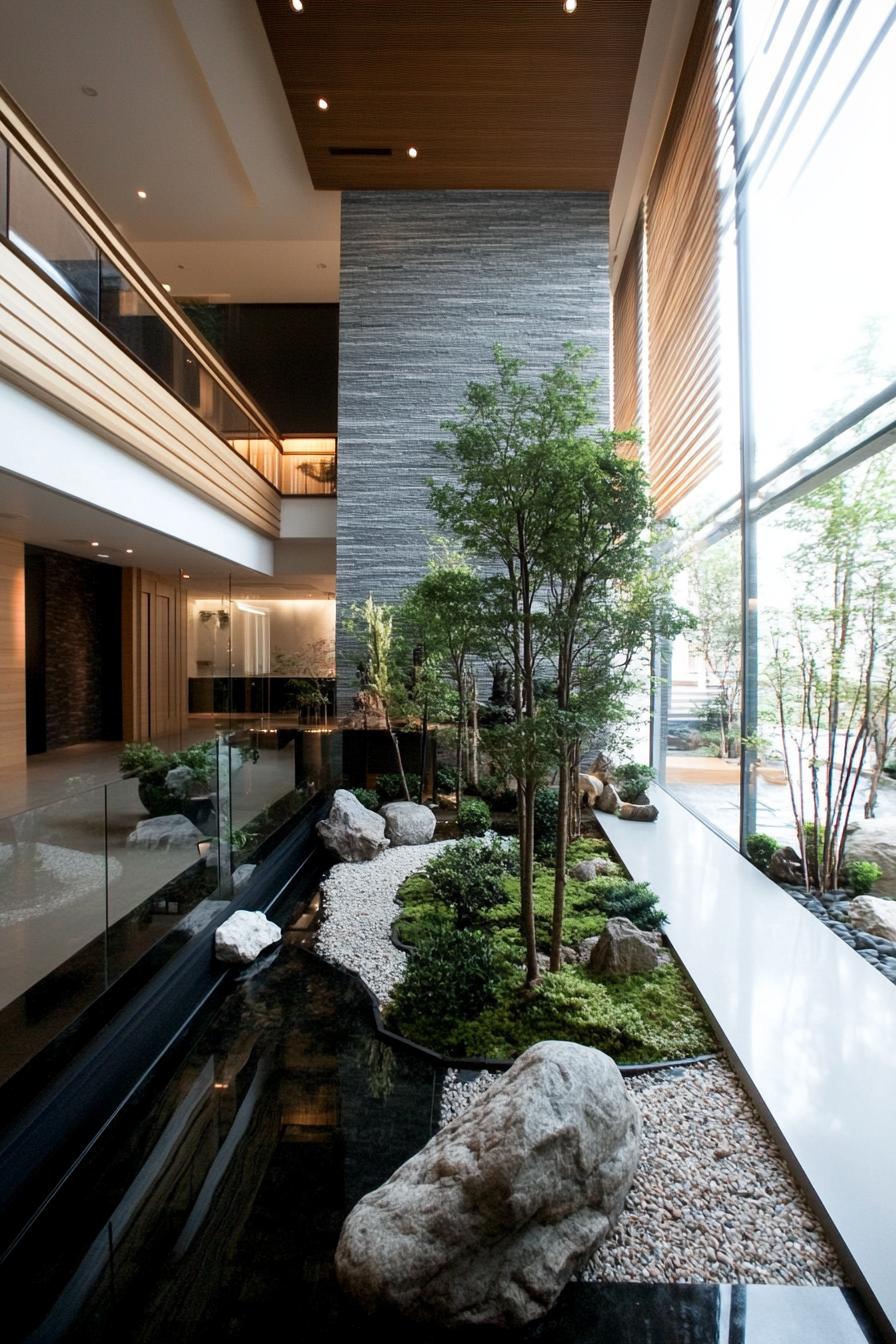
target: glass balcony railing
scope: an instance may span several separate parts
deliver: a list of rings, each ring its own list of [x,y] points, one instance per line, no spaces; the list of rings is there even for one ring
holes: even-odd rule
[[[0,1085],[63,1033],[77,1044],[77,1020],[127,972],[124,993],[136,992],[160,965],[227,910],[281,831],[315,795],[334,786],[339,735],[277,728],[251,721],[190,751],[194,767],[168,778],[168,766],[152,767],[0,820]]]
[[[80,204],[85,201],[83,191],[32,129],[13,140],[16,126],[25,127],[24,119],[0,91],[0,237],[93,319],[279,491],[283,477],[281,441],[273,427],[195,327],[155,281],[101,215]]]

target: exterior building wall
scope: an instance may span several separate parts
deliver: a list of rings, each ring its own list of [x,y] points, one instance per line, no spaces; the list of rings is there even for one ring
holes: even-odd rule
[[[608,417],[610,401],[610,306],[608,264],[608,197],[602,193],[472,192],[343,193],[340,322],[339,445],[337,500],[337,663],[340,710],[350,709],[355,682],[352,643],[342,630],[345,615],[371,592],[378,601],[394,602],[426,567],[427,537],[435,528],[427,507],[427,477],[445,479],[446,467],[436,451],[441,422],[458,411],[468,381],[492,376],[492,346],[498,341],[537,375],[560,359],[564,340],[593,349],[592,369],[601,377],[601,418]]]

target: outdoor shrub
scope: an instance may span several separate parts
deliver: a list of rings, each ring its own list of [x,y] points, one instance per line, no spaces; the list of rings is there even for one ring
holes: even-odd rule
[[[436,773],[436,786],[437,792],[445,794],[451,794],[456,790],[457,782],[457,770],[453,767],[448,767],[442,766],[437,768]]]
[[[504,875],[508,871],[504,863],[511,860],[512,851],[508,851],[506,862],[495,845],[483,845],[472,837],[467,837],[444,849],[426,865],[424,872],[431,885],[433,897],[453,910],[458,928],[469,928],[487,911],[505,901]]]
[[[599,902],[601,910],[610,918],[625,917],[642,930],[656,930],[667,921],[667,915],[658,907],[656,895],[647,883],[635,883],[627,879],[597,879],[599,891]]]
[[[746,846],[748,856],[753,864],[763,872],[767,872],[770,861],[773,856],[780,848],[779,842],[771,836],[760,833],[755,833],[747,837]]]
[[[650,784],[656,777],[656,772],[651,766],[642,764],[628,763],[615,768],[612,773],[613,780],[621,801],[633,803],[640,795],[646,791]]]
[[[491,940],[482,932],[469,929],[441,929],[427,934],[409,957],[404,979],[394,990],[388,1014],[390,1025],[394,1025],[411,1038],[444,1050],[453,1047],[452,1026],[460,1020],[474,1018],[494,1002],[499,976]]]
[[[350,789],[350,791],[364,807],[375,811],[380,806],[378,794],[374,790],[363,787],[358,787]]]
[[[556,843],[556,832],[559,809],[558,789],[551,787],[542,787],[535,792],[534,809],[535,850],[539,858],[548,859],[554,854]]]
[[[475,836],[483,836],[491,824],[491,813],[487,804],[479,798],[467,798],[462,801],[458,813],[457,822],[462,835]]]
[[[875,862],[864,860],[850,860],[843,866],[842,873],[844,882],[857,896],[867,894],[882,875],[882,870]]]
[[[479,794],[491,807],[495,811],[516,811],[518,804],[518,800],[516,790],[508,787],[502,777],[495,775],[488,775],[480,777],[478,788]]]
[[[404,801],[404,792],[402,787],[401,778],[397,773],[385,773],[378,777],[375,788],[380,804],[396,801]],[[405,777],[411,802],[419,797],[420,779],[419,775],[406,772]]]

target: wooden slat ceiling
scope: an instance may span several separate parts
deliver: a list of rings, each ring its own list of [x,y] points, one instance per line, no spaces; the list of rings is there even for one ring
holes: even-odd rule
[[[305,0],[303,13],[294,13],[288,0],[257,0],[315,187],[325,189],[517,189],[608,190],[612,189],[651,0],[580,0],[573,15],[564,14],[561,0]],[[391,150],[381,155],[333,155],[331,149]],[[330,103],[327,112],[316,108],[320,96]],[[409,145],[420,151],[414,161],[406,155]]]

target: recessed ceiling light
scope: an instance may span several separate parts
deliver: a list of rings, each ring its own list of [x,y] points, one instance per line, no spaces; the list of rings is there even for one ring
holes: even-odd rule
[[[134,550],[134,548],[126,548],[126,553],[129,554],[133,554]]]
[[[101,558],[106,559],[110,558],[108,553],[97,552],[97,558]]]
[[[577,0],[564,0],[563,4],[563,8],[566,13],[569,14],[573,13],[577,7]]]
[[[415,159],[418,155],[418,151],[414,146],[410,146],[407,151],[408,157]]]
[[[137,195],[139,199],[147,199],[147,192],[142,189],[137,189]]]
[[[163,282],[162,287],[167,293],[171,293],[171,285],[167,283]]]
[[[322,97],[317,99],[317,105],[318,109],[323,110],[327,110],[329,105],[327,100]]]
[[[98,541],[91,541],[90,545],[95,548],[98,548],[100,544]]]
[[[98,93],[97,89],[88,85],[82,85],[81,90],[83,94],[89,97],[96,97]]]
[[[303,0],[289,0],[290,7],[294,12],[299,13],[303,12]]]

